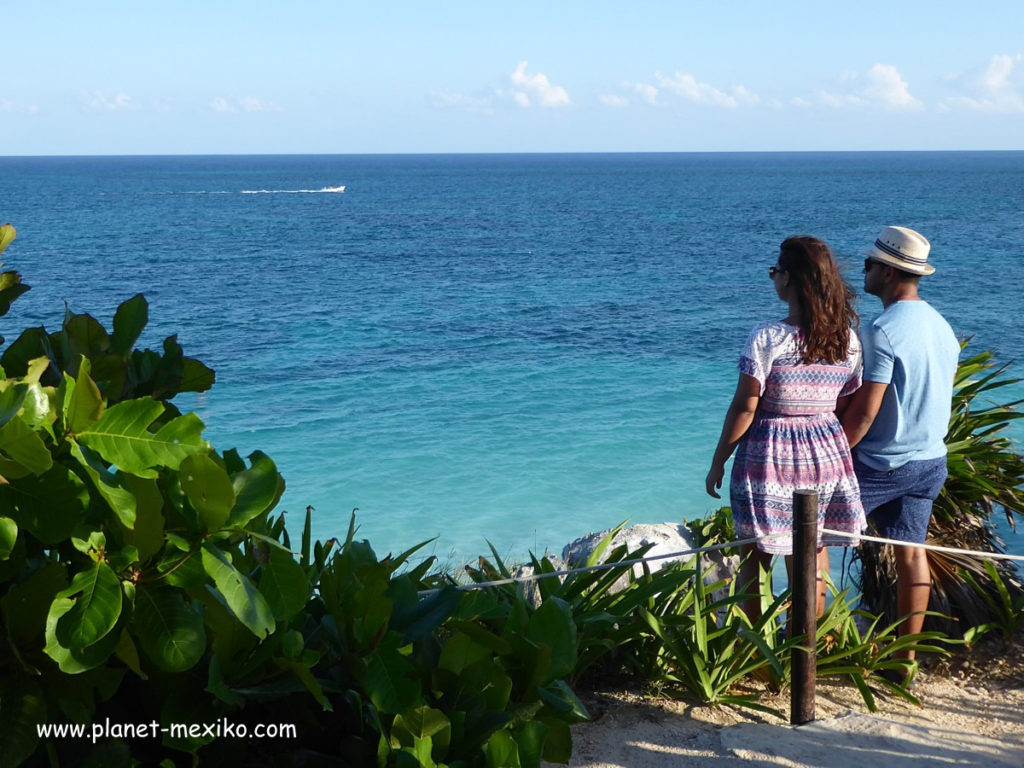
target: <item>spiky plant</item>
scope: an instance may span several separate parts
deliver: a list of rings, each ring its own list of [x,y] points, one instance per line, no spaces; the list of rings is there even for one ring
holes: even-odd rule
[[[1005,431],[1010,422],[1024,415],[1015,409],[1024,399],[1001,403],[992,400],[992,393],[1022,380],[1005,376],[1008,365],[997,365],[993,352],[987,350],[961,360],[955,377],[951,419],[947,439],[949,476],[933,510],[928,543],[976,551],[1003,552],[1002,543],[994,527],[994,514],[1005,513],[1012,527],[1015,515],[1024,515],[1024,458]],[[979,597],[962,575],[967,571],[980,586],[995,594],[998,588],[980,557],[927,552],[932,581],[930,610],[951,617],[950,621],[929,617],[925,625],[958,637],[969,628],[993,620],[990,605]],[[865,542],[860,549],[863,602],[872,610],[896,619],[895,565],[890,548]],[[1012,565],[1000,560],[997,569],[1011,589],[1022,589]]]

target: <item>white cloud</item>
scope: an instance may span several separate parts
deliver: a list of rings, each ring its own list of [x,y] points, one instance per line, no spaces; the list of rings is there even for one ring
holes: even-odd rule
[[[82,99],[83,104],[87,109],[101,111],[122,111],[137,108],[137,105],[129,95],[123,92],[119,92],[111,96],[99,91],[95,91],[90,94],[83,94]]]
[[[635,83],[632,87],[635,92],[646,102],[652,105],[656,105],[659,91],[657,87],[653,85],[644,83]]]
[[[511,83],[521,89],[513,92],[513,97],[518,105],[522,107],[529,107],[532,103],[531,96],[537,99],[540,106],[545,107],[558,107],[570,105],[571,101],[567,92],[563,87],[553,85],[544,73],[526,74],[527,61],[522,61],[510,76]]]
[[[619,95],[611,94],[601,94],[598,98],[601,103],[606,106],[616,108],[623,108],[628,106],[629,102],[626,98]]]
[[[760,100],[758,96],[743,86],[735,86],[728,92],[720,89],[709,84],[700,82],[691,74],[677,72],[671,77],[667,77],[658,72],[655,76],[662,90],[669,91],[688,101],[698,104],[715,106],[733,109],[743,105],[753,104]]]
[[[1014,56],[1002,54],[992,56],[986,66],[981,70],[951,77],[950,82],[953,87],[961,92],[960,95],[948,97],[942,101],[939,108],[947,111],[959,108],[981,111],[1001,113],[1024,112],[1024,78],[1018,65],[1024,62],[1024,55],[1018,54]]]
[[[910,94],[908,84],[904,80],[895,66],[877,63],[867,72],[868,83],[864,90],[865,97],[870,101],[877,101],[888,107],[896,109],[916,109],[922,106],[921,102]]]
[[[492,100],[488,98],[471,96],[459,93],[445,92],[436,92],[431,95],[431,102],[434,107],[440,109],[462,109],[472,111],[490,111]]]
[[[24,104],[10,101],[6,99],[0,98],[0,113],[11,114],[37,114],[40,108],[35,104]]]
[[[876,63],[866,73],[842,72],[838,79],[838,84],[841,88],[840,92],[818,91],[818,102],[832,108],[859,108],[877,106],[892,110],[920,109],[924,104],[910,93],[909,86],[895,66]]]
[[[234,113],[243,112],[247,113],[278,112],[284,111],[278,105],[253,97],[243,97],[235,99],[229,99],[222,97],[216,97],[208,104],[213,111],[221,113]]]

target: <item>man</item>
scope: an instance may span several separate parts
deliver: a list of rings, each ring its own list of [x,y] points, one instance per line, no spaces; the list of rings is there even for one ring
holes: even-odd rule
[[[933,505],[947,476],[945,439],[951,411],[952,387],[961,346],[947,321],[917,294],[920,278],[936,272],[928,262],[930,242],[910,228],[886,226],[868,253],[864,268],[864,290],[882,299],[883,313],[862,328],[864,355],[864,381],[841,420],[854,454],[854,464],[865,512],[883,537],[915,543],[924,543]],[[910,617],[900,626],[900,634],[920,633],[930,598],[930,573],[924,549],[895,545],[898,615]],[[901,654],[913,660],[913,650]],[[900,674],[894,682],[905,682]]]

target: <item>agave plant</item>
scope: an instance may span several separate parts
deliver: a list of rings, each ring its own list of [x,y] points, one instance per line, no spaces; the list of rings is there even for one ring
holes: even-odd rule
[[[1024,515],[1024,459],[1005,432],[1010,422],[1024,415],[1015,409],[1024,399],[1000,403],[992,399],[993,392],[1018,383],[1021,379],[1006,377],[1007,365],[997,365],[992,351],[984,351],[961,360],[956,373],[951,416],[947,438],[949,476],[933,510],[928,543],[969,550],[998,553],[1004,551],[992,518],[997,512],[1006,514],[1012,528],[1015,515]],[[1002,560],[995,570],[1002,577],[998,585],[981,557],[927,551],[932,580],[931,610],[948,618],[928,617],[925,625],[958,637],[972,627],[999,619],[993,613],[993,602],[978,599],[977,588],[995,596],[1003,585],[1015,595],[1022,591],[1013,566]],[[861,584],[865,606],[896,620],[896,572],[891,550],[866,541],[859,550],[862,567]]]

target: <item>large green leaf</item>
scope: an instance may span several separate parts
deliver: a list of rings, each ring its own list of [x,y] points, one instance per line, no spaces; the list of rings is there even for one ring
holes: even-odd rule
[[[113,332],[111,345],[114,351],[121,355],[126,355],[132,348],[137,341],[148,321],[148,302],[142,294],[138,294],[122,303],[116,311],[113,320]]]
[[[85,470],[95,486],[125,527],[130,529],[134,527],[136,518],[136,500],[134,495],[124,484],[124,476],[120,473],[112,473],[94,452],[72,441],[71,446],[71,454]]]
[[[30,643],[34,645],[43,637],[49,607],[57,593],[67,586],[66,568],[64,564],[52,562],[34,571],[27,579],[11,589],[0,601],[0,607],[9,638],[17,645],[27,647]]]
[[[184,459],[181,463],[179,473],[179,481],[192,506],[198,514],[204,530],[209,533],[218,530],[224,526],[235,503],[235,493],[232,482],[224,468],[206,454],[195,454]]]
[[[156,468],[165,467],[177,470],[185,457],[208,450],[207,444],[202,440],[201,433],[204,425],[194,413],[182,415],[165,424],[154,433],[148,429],[165,411],[164,403],[146,397],[119,403],[106,409],[98,421],[87,430],[78,434],[78,440],[96,451],[108,462],[127,472],[143,477],[156,477]]]
[[[398,650],[399,636],[395,633],[388,633],[387,639],[374,650],[367,662],[364,686],[368,696],[379,711],[386,713],[399,713],[421,703],[421,687],[415,666],[411,660]]]
[[[72,381],[65,373],[64,401],[62,405],[65,432],[72,437],[86,430],[98,420],[103,410],[103,400],[97,386],[90,376],[91,366],[89,359],[81,358],[77,377]]]
[[[242,526],[254,518],[272,508],[276,504],[284,490],[284,481],[272,460],[262,452],[256,451],[249,455],[250,469],[234,473],[232,479],[235,497],[235,502],[228,521],[229,525]]]
[[[88,490],[82,480],[64,466],[57,464],[40,476],[32,475],[23,478],[11,479],[8,483],[0,484],[0,505],[18,524],[19,528],[27,530],[45,545],[56,545],[68,538],[83,518],[89,499]]]
[[[28,384],[18,383],[6,381],[0,381],[0,403],[0,426],[4,425],[18,414],[22,407],[23,402],[28,391]]]
[[[265,597],[276,621],[284,622],[296,615],[305,607],[311,592],[311,585],[305,571],[289,552],[272,546],[269,552],[268,560],[262,568],[259,583],[259,591]]]
[[[451,722],[442,710],[432,708],[428,706],[423,706],[398,714],[393,721],[389,740],[391,747],[395,749],[405,746],[413,746],[416,739],[431,738],[433,743],[442,751],[446,750],[450,742]]]
[[[206,635],[201,615],[187,602],[178,590],[140,585],[136,592],[133,626],[134,632],[144,653],[159,668],[169,672],[182,672],[191,668],[199,661],[206,649]]]
[[[181,381],[178,388],[180,392],[203,392],[209,390],[215,382],[215,372],[199,360],[193,358],[185,357],[181,360],[182,366]]]
[[[201,555],[203,568],[214,582],[216,589],[214,593],[231,613],[256,636],[262,639],[275,630],[275,619],[267,601],[249,579],[235,568],[223,550],[210,543],[203,543]]]
[[[74,605],[56,623],[56,638],[63,647],[71,649],[85,648],[97,642],[113,629],[122,612],[122,594],[120,581],[112,569],[104,562],[95,562],[90,568],[75,575],[70,586],[58,593],[59,597],[75,597]]]
[[[545,601],[541,606],[529,619],[526,635],[528,639],[541,646],[546,645],[551,649],[551,666],[545,677],[545,682],[568,675],[575,667],[577,656],[576,628],[569,605],[559,598],[552,598]]]
[[[35,750],[39,740],[37,727],[46,723],[48,719],[46,700],[41,688],[34,680],[24,677],[12,677],[0,684],[0,753],[3,757],[4,765],[15,767],[26,761]]]
[[[51,454],[40,436],[19,417],[15,416],[0,428],[0,459],[33,474],[38,475],[47,471],[53,463]],[[9,466],[4,473],[8,477],[24,474],[20,472],[12,472]]]
[[[9,345],[0,358],[0,363],[9,377],[16,377],[25,375],[29,368],[30,361],[42,357],[48,360],[50,364],[47,374],[47,383],[54,385],[58,384],[60,380],[59,367],[56,362],[56,358],[52,348],[49,335],[43,327],[25,329],[20,336],[14,342]]]
[[[97,357],[110,350],[110,337],[103,325],[88,313],[75,314],[68,312],[63,323],[63,333],[57,335],[62,347],[66,370],[77,376],[80,360]]]
[[[61,644],[57,636],[56,623],[74,607],[75,601],[69,598],[57,596],[50,605],[46,623],[45,633],[46,643],[43,651],[57,663],[61,671],[67,674],[78,674],[102,665],[116,650],[120,642],[123,621],[94,644],[84,648],[69,648]]]
[[[138,550],[140,562],[145,562],[159,552],[164,542],[165,519],[162,513],[164,501],[163,497],[155,480],[137,477],[133,475],[128,475],[123,478],[125,485],[132,493],[136,501],[136,511],[133,529],[124,531],[124,540],[126,544],[134,545]]]
[[[42,386],[37,380],[29,383],[25,398],[22,404],[21,419],[33,429],[44,429],[51,439],[55,439],[53,425],[57,418],[56,395],[54,388]],[[46,360],[36,360],[40,362],[46,365]]]
[[[18,533],[18,527],[16,522],[11,518],[4,516],[0,516],[0,560],[4,560],[8,559],[16,544]]]

